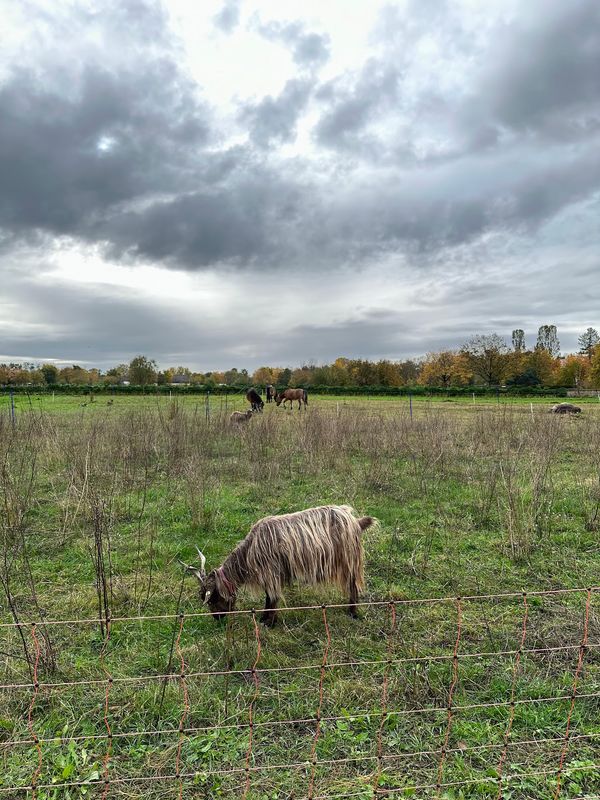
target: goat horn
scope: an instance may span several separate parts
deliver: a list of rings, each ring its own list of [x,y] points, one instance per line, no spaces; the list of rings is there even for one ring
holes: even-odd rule
[[[205,572],[205,568],[206,558],[204,555],[196,545],[196,549],[198,553],[200,560],[200,572],[203,573]]]

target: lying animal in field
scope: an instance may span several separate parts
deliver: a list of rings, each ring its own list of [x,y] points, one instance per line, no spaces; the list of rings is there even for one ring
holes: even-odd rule
[[[253,414],[253,410],[249,410],[245,412],[240,412],[236,411],[232,412],[229,418],[230,423],[238,425],[243,424],[249,421]]]
[[[304,403],[305,408],[307,405],[307,391],[304,389],[286,389],[276,395],[275,402],[278,407],[282,402],[285,409],[285,404],[288,400],[290,403],[290,410],[293,406],[293,401],[298,400],[298,409],[301,410],[301,404]]]
[[[264,407],[264,403],[259,393],[253,388],[252,388],[247,391],[246,398],[251,404],[252,411],[262,412]]]
[[[580,414],[582,411],[581,407],[575,405],[567,402],[553,405],[549,413],[562,414]]]
[[[234,609],[238,590],[245,585],[251,589],[265,591],[266,599],[261,621],[271,626],[275,623],[277,606],[282,594],[283,587],[297,580],[311,586],[323,583],[334,583],[349,593],[348,613],[353,617],[357,616],[358,595],[364,584],[362,533],[377,521],[371,517],[355,518],[352,507],[329,505],[283,515],[266,517],[258,521],[221,565],[207,574],[204,569],[206,559],[198,548],[200,567],[180,563],[199,580],[201,601],[209,607],[215,619],[221,619],[226,612]]]

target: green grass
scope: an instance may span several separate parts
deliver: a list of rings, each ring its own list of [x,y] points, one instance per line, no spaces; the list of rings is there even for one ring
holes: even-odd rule
[[[587,400],[581,419],[556,418],[544,412],[552,400],[452,402],[414,398],[411,421],[407,399],[310,397],[307,414],[269,406],[242,431],[230,430],[226,415],[247,402],[213,398],[207,420],[203,398],[114,397],[87,403],[80,397],[17,397],[17,426],[11,426],[4,397],[0,397],[1,574],[20,620],[95,618],[98,613],[93,552],[95,531],[112,579],[111,615],[124,616],[176,614],[183,579],[176,559],[192,561],[197,543],[216,566],[259,517],[326,503],[346,502],[380,519],[380,527],[365,534],[367,559],[365,599],[450,598],[433,604],[398,604],[394,630],[389,606],[366,606],[358,623],[336,608],[326,611],[330,635],[328,662],[382,662],[325,669],[321,715],[324,719],[317,744],[314,795],[329,797],[345,793],[372,798],[380,727],[382,752],[380,787],[390,789],[435,783],[447,724],[446,704],[453,679],[452,661],[426,658],[452,655],[457,633],[457,596],[592,586],[599,584],[600,402]],[[242,797],[251,705],[255,723],[251,763],[249,800],[308,797],[322,658],[327,638],[321,609],[283,612],[275,630],[259,628],[260,654],[258,694],[249,671],[258,651],[251,616],[232,617],[223,627],[204,617],[189,617],[170,660],[177,619],[115,622],[105,643],[97,623],[47,627],[55,664],[38,627],[41,642],[40,681],[53,683],[118,678],[178,673],[181,655],[188,673],[235,672],[188,677],[189,709],[184,725],[204,729],[182,739],[180,769],[197,777],[184,782],[184,798]],[[443,782],[466,782],[444,790],[445,798],[496,798],[497,772],[509,711],[512,688],[515,658],[497,653],[519,647],[524,605],[521,596],[463,601],[455,705],[471,707],[452,715]],[[117,682],[110,688],[108,720],[114,733],[156,732],[114,738],[109,766],[111,778],[174,774],[184,703],[180,681]],[[40,783],[59,783],[102,778],[106,748],[104,717],[105,686],[84,685],[41,690],[31,712],[35,734],[63,740],[43,744]],[[570,696],[582,634],[585,593],[529,597],[526,648],[570,648],[524,655],[514,688],[517,700]],[[597,758],[600,729],[597,696],[575,702],[562,797],[573,798],[600,792]],[[7,746],[11,741],[30,738],[27,721],[32,692],[3,689],[0,716],[1,787],[29,783],[38,761],[34,745]],[[508,748],[505,798],[553,798],[556,776],[518,777],[521,773],[556,770],[562,745],[553,741]],[[516,704],[512,738],[516,742],[564,737],[569,699]],[[0,629],[3,684],[30,681],[23,645],[15,628]],[[173,781],[114,783],[109,797],[178,798],[179,782]],[[344,602],[334,589],[293,587],[285,594],[288,606]],[[589,647],[579,679],[579,693],[600,693],[598,648]],[[102,796],[101,790],[91,786],[38,790],[40,800]],[[589,618],[589,645],[600,644],[599,597],[594,593]],[[194,581],[185,579],[180,611],[200,611]],[[436,791],[408,788],[389,797],[436,797]],[[241,594],[239,608],[260,607],[261,599]],[[36,654],[28,627],[24,634],[29,656]],[[12,619],[3,589],[2,620]],[[384,678],[387,686],[387,710],[382,709]],[[293,719],[310,721],[281,725],[271,723]]]

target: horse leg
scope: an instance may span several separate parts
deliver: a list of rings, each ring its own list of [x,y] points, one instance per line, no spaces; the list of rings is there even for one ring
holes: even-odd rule
[[[347,612],[352,618],[357,619],[359,617],[357,609],[357,604],[359,596],[355,577],[352,575],[349,581],[349,603],[348,607]]]
[[[267,626],[271,627],[275,624],[276,620],[277,598],[271,598],[268,593],[266,593],[265,608],[260,618],[260,621]]]

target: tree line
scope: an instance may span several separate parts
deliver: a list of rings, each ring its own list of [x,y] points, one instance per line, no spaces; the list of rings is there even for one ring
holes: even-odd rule
[[[534,348],[527,349],[524,330],[513,330],[510,345],[498,333],[474,335],[458,349],[431,352],[419,359],[373,361],[340,357],[330,364],[320,365],[308,364],[295,368],[262,366],[252,373],[234,368],[224,371],[194,372],[184,365],[160,370],[155,361],[142,355],[134,357],[129,364],[121,364],[105,371],[76,365],[60,368],[50,363],[43,364],[23,363],[0,364],[0,385],[36,385],[41,386],[64,385],[83,386],[129,384],[136,386],[200,385],[210,389],[217,386],[243,387],[273,385],[282,388],[288,386],[325,386],[342,388],[415,386],[449,388],[476,386],[503,386],[518,388],[600,388],[600,334],[590,326],[578,339],[579,351],[561,356],[557,330],[555,325],[543,325],[539,328]]]

